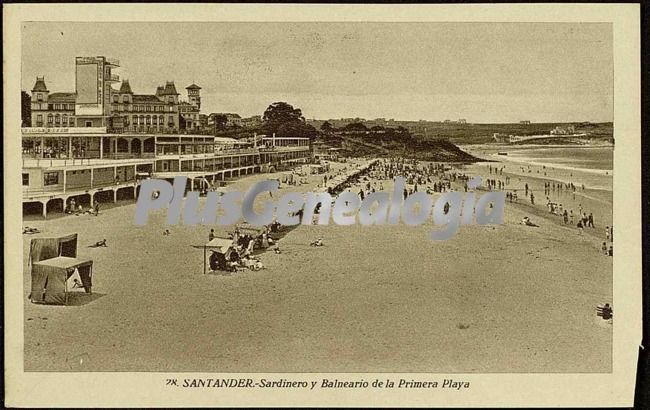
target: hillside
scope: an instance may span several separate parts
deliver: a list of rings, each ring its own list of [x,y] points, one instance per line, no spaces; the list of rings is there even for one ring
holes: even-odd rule
[[[328,136],[323,141],[326,146],[341,148],[341,155],[354,157],[363,156],[388,157],[395,156],[401,156],[426,161],[449,162],[476,162],[478,159],[462,150],[452,143],[446,140],[434,139],[425,140],[415,138],[410,136],[392,140],[376,138],[372,141],[368,140],[367,136]]]

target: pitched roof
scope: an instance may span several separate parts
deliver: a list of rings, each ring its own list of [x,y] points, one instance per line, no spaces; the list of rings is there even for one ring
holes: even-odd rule
[[[133,103],[162,103],[162,101],[155,95],[133,95]]]
[[[36,82],[32,90],[32,92],[36,92],[34,91],[41,92],[47,92],[48,90],[46,86],[44,81],[44,77],[37,77]]]
[[[120,94],[124,94],[128,93],[129,94],[133,94],[133,93],[130,86],[129,81],[125,79],[124,81],[123,79],[119,92]]]
[[[164,95],[180,95],[176,90],[174,82],[173,81],[171,82],[166,82],[164,89],[161,94]]]
[[[76,101],[76,93],[72,92],[60,92],[56,93],[53,93],[49,94],[48,98],[48,102],[62,102],[75,103]]]
[[[202,88],[197,85],[193,83],[193,84],[189,85],[191,86],[186,87],[186,89],[196,89],[200,90]]]

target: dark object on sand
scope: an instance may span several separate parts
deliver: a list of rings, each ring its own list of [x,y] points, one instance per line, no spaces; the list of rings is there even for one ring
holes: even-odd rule
[[[99,241],[92,245],[89,245],[89,247],[94,248],[103,247],[107,247],[106,239],[102,239],[104,240]]]

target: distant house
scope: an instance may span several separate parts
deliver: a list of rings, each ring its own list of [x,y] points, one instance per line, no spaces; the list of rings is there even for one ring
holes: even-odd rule
[[[235,113],[212,113],[208,115],[207,123],[208,121],[208,126],[212,126],[212,127],[216,126],[216,116],[224,116],[226,119],[225,127],[230,128],[236,126],[242,126],[242,119],[240,115]]]
[[[458,122],[460,124],[465,124],[467,123],[466,119],[459,119]]]
[[[527,120],[520,121],[520,124],[525,125],[530,125],[531,123],[532,122],[528,120]]]
[[[245,128],[257,128],[259,127],[263,124],[262,117],[259,115],[249,117],[240,119],[240,125]]]

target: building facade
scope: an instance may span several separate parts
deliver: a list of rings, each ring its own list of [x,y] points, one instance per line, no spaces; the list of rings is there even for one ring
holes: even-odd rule
[[[194,84],[187,87],[188,101],[181,102],[173,80],[157,88],[155,94],[135,94],[128,80],[122,80],[119,90],[110,86],[120,79],[111,70],[119,65],[118,61],[102,57],[78,57],[76,61],[76,92],[50,93],[43,77],[37,78],[31,94],[32,127],[22,128],[22,148],[23,166],[22,179],[24,212],[33,211],[35,207],[45,216],[51,211],[64,211],[68,206],[69,200],[74,199],[76,204],[91,206],[97,201],[117,201],[120,197],[137,198],[141,179],[150,177],[171,180],[180,174],[188,178],[188,189],[204,189],[215,186],[220,181],[251,173],[281,168],[311,161],[312,157],[309,138],[273,138],[250,141],[243,141],[198,133],[208,122],[208,116],[200,114],[201,101],[200,88]],[[237,115],[230,115],[231,120],[242,119]],[[181,127],[181,115],[186,128]]]

